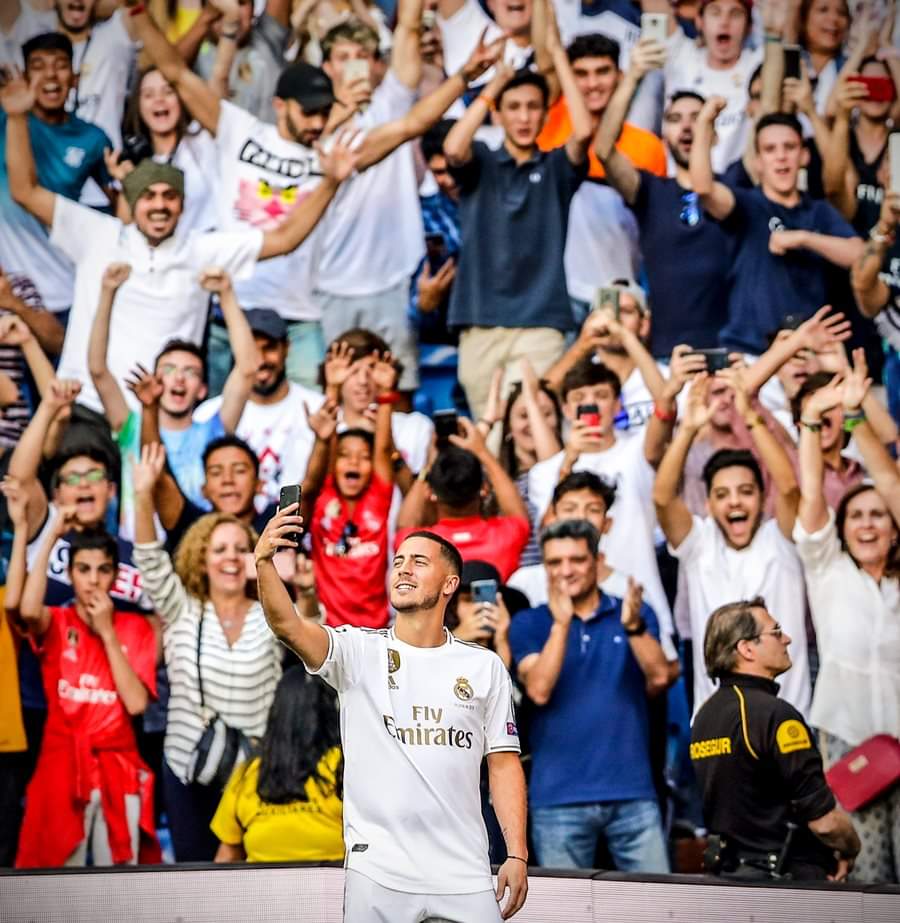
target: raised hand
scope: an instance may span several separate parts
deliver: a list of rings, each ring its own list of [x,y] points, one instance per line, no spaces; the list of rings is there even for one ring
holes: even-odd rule
[[[161,378],[155,374],[150,372],[139,363],[130,373],[130,377],[124,380],[126,385],[144,407],[151,407],[157,404],[163,392],[163,384]]]
[[[838,112],[847,117],[868,97],[868,89],[864,84],[848,80],[846,75],[839,79],[837,88],[835,92],[835,100]]]
[[[232,281],[228,271],[221,267],[207,267],[201,273],[199,277],[199,283],[204,290],[214,293],[220,294],[229,291],[232,287]]]
[[[57,506],[56,511],[56,517],[53,521],[51,528],[56,538],[60,538],[70,532],[81,530],[82,526],[78,518],[78,512],[75,504]]]
[[[853,351],[853,360],[845,375],[841,391],[844,410],[850,412],[855,412],[859,410],[872,384],[872,379],[868,377],[868,369],[864,348],[858,348]]]
[[[727,107],[727,100],[720,96],[711,96],[706,101],[702,107],[698,116],[698,122],[714,123],[719,114]]]
[[[152,494],[165,465],[166,454],[164,446],[159,443],[151,443],[142,447],[140,460],[134,460],[132,468],[132,480],[135,494]]]
[[[85,604],[85,613],[88,618],[89,627],[103,640],[109,640],[114,634],[113,617],[114,611],[113,602],[107,593],[95,591]]]
[[[745,379],[746,368],[741,366],[724,369],[718,372],[716,376],[725,381],[732,387],[735,395],[735,407],[744,419],[750,414],[752,409],[748,390]]]
[[[64,408],[69,407],[74,403],[81,390],[81,383],[74,380],[67,380],[53,379],[49,384],[47,390],[42,399],[42,403],[44,403],[57,413]]]
[[[480,37],[477,45],[461,69],[460,73],[468,85],[483,74],[493,65],[497,65],[497,70],[510,71],[505,82],[512,77],[512,69],[501,63],[501,59],[507,39],[505,34],[489,43],[484,43],[488,29],[486,27]]]
[[[682,425],[688,429],[696,432],[708,423],[712,415],[712,409],[708,403],[708,391],[710,376],[706,371],[697,375],[692,382],[690,387],[682,421]]]
[[[302,532],[303,517],[299,515],[299,504],[292,503],[277,512],[266,525],[258,541],[254,552],[254,556],[257,567],[263,561],[272,559],[279,550],[286,548],[298,548],[297,543],[286,538],[288,534]]]
[[[0,90],[0,103],[8,116],[23,115],[31,111],[35,102],[35,94],[33,88],[26,79],[23,73],[16,69],[9,69],[9,77]]]
[[[387,350],[384,354],[374,353],[375,362],[371,374],[378,393],[384,394],[395,390],[398,377],[398,371],[391,353]]]
[[[804,420],[819,421],[823,415],[838,405],[842,404],[843,398],[843,386],[844,376],[839,374],[834,376],[828,385],[815,391],[806,401],[803,407],[801,416]]]
[[[130,277],[131,265],[123,262],[116,262],[108,265],[104,271],[101,284],[105,290],[115,292]]]
[[[0,492],[5,498],[9,517],[14,526],[24,526],[27,522],[28,494],[22,487],[20,480],[14,476],[6,475],[0,483]]]
[[[638,627],[641,621],[641,616],[640,612],[643,598],[643,587],[629,576],[627,580],[627,591],[623,602],[620,619],[623,629],[633,629]]]
[[[675,346],[670,357],[669,376],[664,386],[664,391],[669,400],[674,400],[680,393],[693,376],[706,371],[706,360],[704,356],[695,352],[687,344],[680,344]]]
[[[418,302],[419,310],[425,313],[430,313],[440,308],[444,302],[455,277],[456,267],[453,257],[448,257],[433,276],[427,258],[417,281]]]
[[[339,184],[349,177],[355,171],[358,160],[357,150],[359,142],[360,131],[345,130],[336,136],[330,150],[326,152],[321,145],[317,142],[315,146],[324,176]]]
[[[628,71],[630,75],[639,80],[643,79],[650,71],[664,67],[666,58],[666,46],[651,38],[642,38],[632,50],[630,55]]]
[[[460,433],[451,435],[447,438],[452,445],[470,452],[477,457],[481,457],[484,453],[488,451],[482,434],[469,418],[459,417],[458,422]]]
[[[830,305],[825,305],[816,312],[813,316],[798,327],[797,332],[803,341],[804,345],[815,352],[820,352],[833,343],[844,341],[851,337],[851,324],[840,311],[830,315],[832,309]]]
[[[112,178],[121,183],[136,168],[132,161],[127,159],[121,160],[121,151],[108,148],[104,148],[103,156],[107,171]]]
[[[582,419],[576,419],[571,424],[567,446],[572,453],[578,455],[585,453],[594,453],[600,450],[604,436],[603,425],[590,425]]]
[[[574,607],[572,598],[565,586],[565,580],[561,577],[549,580],[548,595],[548,605],[554,621],[565,626],[570,624],[574,615]]]
[[[338,419],[338,403],[329,397],[316,412],[311,414],[306,404],[303,405],[309,426],[315,434],[321,441],[326,442],[330,440],[336,431]]]
[[[353,349],[347,341],[339,341],[331,344],[325,357],[324,372],[326,388],[338,393],[349,376],[353,365]]]
[[[0,344],[11,346],[21,346],[33,338],[33,333],[24,321],[18,316],[14,314],[8,314],[0,317]]]

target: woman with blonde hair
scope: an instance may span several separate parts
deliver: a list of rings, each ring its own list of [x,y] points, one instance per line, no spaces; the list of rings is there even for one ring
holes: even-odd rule
[[[281,649],[268,627],[260,603],[246,594],[245,558],[257,539],[252,529],[231,514],[211,513],[202,517],[187,530],[176,552],[174,565],[155,533],[153,491],[165,461],[164,448],[156,444],[143,447],[141,461],[133,467],[136,508],[134,560],[141,572],[144,587],[162,620],[164,654],[170,689],[163,766],[163,788],[175,856],[178,861],[211,861],[219,843],[208,827],[221,797],[221,784],[202,784],[197,777],[197,749],[209,723],[216,719],[251,741],[262,736],[281,671]]]

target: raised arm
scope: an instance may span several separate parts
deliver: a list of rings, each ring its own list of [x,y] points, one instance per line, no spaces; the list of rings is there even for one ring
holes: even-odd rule
[[[574,73],[556,27],[555,17],[551,17],[551,26],[548,32],[548,44],[553,65],[565,100],[572,126],[572,132],[565,145],[567,157],[570,163],[577,165],[584,163],[593,135],[592,120],[583,96],[576,83]]]
[[[841,78],[836,89],[836,112],[827,147],[820,150],[823,161],[822,181],[827,198],[843,215],[847,220],[853,220],[857,209],[856,189],[858,178],[849,154],[852,129],[851,122],[852,111],[866,95],[867,91],[864,85]]]
[[[557,101],[561,93],[558,75],[553,61],[552,46],[553,42],[559,42],[559,31],[554,9],[550,0],[533,0],[530,28],[534,65],[547,81],[550,89],[549,102],[551,106]]]
[[[688,453],[698,432],[710,419],[711,411],[707,403],[709,377],[705,372],[696,375],[690,387],[686,408],[678,429],[658,468],[653,490],[653,499],[659,523],[670,545],[677,549],[689,534],[693,525],[693,518],[687,506],[678,493]]]
[[[260,353],[247,320],[238,302],[229,274],[223,268],[215,267],[202,271],[199,284],[206,290],[218,295],[234,361],[234,365],[224,384],[219,415],[226,432],[231,433],[235,431],[250,395],[260,360]]]
[[[698,116],[694,132],[694,139],[690,155],[690,178],[693,189],[697,194],[704,209],[715,219],[723,220],[729,216],[736,206],[735,196],[728,187],[715,180],[711,160],[711,152],[715,138],[714,124],[717,117],[725,108],[728,102],[723,98],[716,95],[706,100]]]
[[[226,6],[227,11],[223,12],[222,26],[216,46],[216,51],[212,69],[207,84],[220,99],[227,99],[230,94],[230,75],[238,50],[238,35],[240,27],[240,19],[239,6],[236,0],[229,0]],[[224,0],[217,0],[221,5]]]
[[[283,510],[279,510],[268,522],[256,546],[255,555],[259,598],[267,621],[272,632],[283,644],[296,653],[308,668],[318,670],[324,664],[329,648],[329,638],[326,629],[320,625],[299,616],[285,586],[276,569],[272,559],[275,553],[282,548],[296,548],[297,544],[285,538],[287,534],[301,531],[303,523],[302,517],[298,515],[296,504],[291,504]]]
[[[492,78],[453,126],[444,141],[444,152],[450,166],[461,166],[472,160],[472,144],[476,131],[484,122],[503,88],[513,75],[512,69],[503,62],[498,61]]]
[[[33,636],[40,636],[45,633],[50,621],[50,612],[44,604],[47,585],[47,571],[52,551],[60,537],[77,526],[74,507],[57,509],[55,518],[46,532],[35,557],[28,571],[21,597],[19,613],[21,622]]]
[[[552,457],[560,451],[561,447],[560,441],[553,429],[548,422],[538,402],[537,396],[541,386],[527,357],[519,361],[522,374],[522,395],[535,448],[536,461],[543,461]]]
[[[828,507],[824,494],[824,460],[821,448],[821,436],[820,431],[822,414],[841,400],[840,387],[830,386],[814,393],[808,400],[800,421],[799,455],[800,499],[798,514],[800,524],[807,533],[815,533],[826,525],[828,518]]]
[[[178,52],[167,40],[144,9],[139,13],[132,9],[135,14],[128,17],[135,38],[143,44],[143,50],[165,78],[175,89],[192,116],[214,136],[217,132],[220,110],[220,99],[216,92],[200,77],[193,72]],[[137,0],[125,0],[126,5],[135,8],[139,5]]]
[[[886,307],[891,294],[889,286],[881,279],[879,274],[886,254],[895,241],[897,224],[900,219],[900,193],[885,191],[879,219],[864,245],[862,253],[853,266],[851,276],[851,282],[855,299],[864,317],[874,318]]]
[[[391,483],[395,480],[394,467],[392,459],[394,448],[392,429],[393,402],[397,396],[396,387],[398,374],[389,352],[377,357],[372,374],[372,378],[377,392],[376,401],[378,405],[376,412],[373,469],[381,480]]]
[[[394,30],[391,54],[391,68],[401,83],[411,89],[416,89],[421,79],[422,69],[422,61],[420,45],[422,18],[423,0],[399,0],[397,7],[397,23]]]
[[[316,436],[302,485],[300,514],[304,516],[306,521],[312,522],[312,513],[316,498],[330,469],[333,448],[338,419],[338,402],[329,397],[315,414],[309,414],[304,404],[308,424]]]
[[[130,412],[120,385],[111,372],[107,363],[110,323],[114,301],[119,288],[129,278],[131,266],[125,263],[111,263],[106,269],[102,277],[101,292],[90,334],[88,349],[88,369],[102,404],[110,427],[114,432],[118,432],[124,425]]]
[[[53,313],[44,309],[36,289],[32,289],[27,295],[34,303],[30,304],[15,293],[14,286],[0,268],[0,307],[16,316],[34,336],[43,352],[55,356],[61,352],[65,331]]]
[[[21,602],[25,584],[27,571],[26,554],[29,534],[27,513],[28,495],[22,488],[18,480],[7,476],[0,483],[0,492],[5,498],[8,516],[13,527],[13,538],[7,570],[5,592],[3,600],[7,615],[20,632],[27,633],[33,630],[35,634],[42,634],[46,627],[39,624],[29,624],[21,618]],[[45,613],[42,607],[40,621],[44,619]]]
[[[47,391],[49,384],[55,376],[55,371],[34,334],[20,317],[14,314],[9,314],[0,317],[0,344],[19,347],[35,383],[38,393],[42,397]]]
[[[0,92],[0,101],[7,116],[6,143],[6,164],[10,194],[15,202],[28,211],[49,228],[53,222],[56,194],[41,186],[38,181],[28,128],[28,115],[34,104],[34,92],[20,73],[7,82]]]
[[[476,426],[468,418],[460,417],[458,423],[463,435],[451,435],[448,440],[456,446],[472,453],[482,465],[486,478],[494,493],[500,515],[528,520],[527,508],[515,484],[494,455],[489,450]]]

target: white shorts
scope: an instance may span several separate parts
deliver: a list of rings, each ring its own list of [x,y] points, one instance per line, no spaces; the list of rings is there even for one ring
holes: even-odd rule
[[[344,907],[343,923],[501,923],[500,910],[493,891],[486,891],[463,894],[425,895],[398,891],[384,887],[362,874],[348,869],[345,874]]]

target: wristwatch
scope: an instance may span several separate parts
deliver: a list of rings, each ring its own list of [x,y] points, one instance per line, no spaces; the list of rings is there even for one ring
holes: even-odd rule
[[[630,637],[641,636],[647,632],[647,625],[643,618],[641,618],[636,626],[632,628],[625,627],[624,630],[626,635]]]

